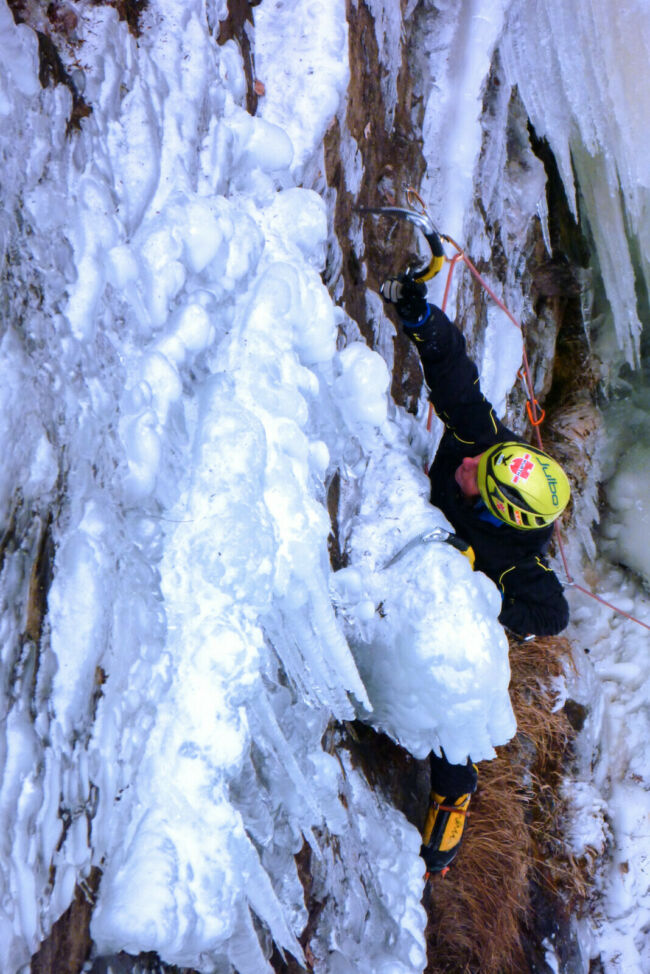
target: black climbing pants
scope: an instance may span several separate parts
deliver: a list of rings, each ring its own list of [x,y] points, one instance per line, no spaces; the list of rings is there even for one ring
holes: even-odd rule
[[[456,799],[465,794],[475,792],[477,785],[478,774],[469,757],[466,764],[453,764],[449,763],[443,753],[440,757],[431,752],[430,758],[431,772],[431,790],[448,800]]]

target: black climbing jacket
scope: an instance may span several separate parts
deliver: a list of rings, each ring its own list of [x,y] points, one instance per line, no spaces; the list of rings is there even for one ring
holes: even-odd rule
[[[499,620],[505,627],[520,635],[556,635],[568,625],[569,609],[560,583],[544,558],[553,530],[552,526],[523,531],[498,520],[489,512],[481,499],[469,500],[461,494],[454,475],[463,458],[476,456],[498,442],[522,439],[502,424],[496,417],[492,406],[481,393],[477,368],[467,354],[463,335],[436,306],[429,306],[428,318],[416,328],[404,321],[405,331],[418,348],[433,407],[445,425],[445,431],[429,473],[431,484],[431,502],[442,510],[458,535],[471,544],[476,556],[475,569],[483,572],[494,581],[502,592],[503,602]]]

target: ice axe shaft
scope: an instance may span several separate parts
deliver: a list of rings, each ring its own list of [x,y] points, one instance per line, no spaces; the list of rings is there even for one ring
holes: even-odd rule
[[[409,552],[420,545],[435,542],[441,542],[446,543],[454,547],[467,557],[474,568],[474,552],[470,545],[456,535],[442,528],[435,528],[429,531],[423,532],[417,535],[408,542],[390,559],[382,566],[382,570],[388,569],[398,562]]]

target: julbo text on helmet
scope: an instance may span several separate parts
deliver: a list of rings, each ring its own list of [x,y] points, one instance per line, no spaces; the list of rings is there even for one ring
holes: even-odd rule
[[[481,455],[477,471],[478,487],[481,497],[492,514],[506,523],[521,529],[537,529],[547,526],[555,520],[567,505],[570,497],[570,487],[567,477],[560,465],[548,455],[532,446],[517,442],[504,442],[491,447]]]

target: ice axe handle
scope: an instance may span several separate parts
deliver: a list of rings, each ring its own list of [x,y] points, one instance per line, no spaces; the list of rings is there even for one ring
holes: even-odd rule
[[[445,256],[444,251],[440,237],[435,231],[431,232],[425,232],[424,235],[430,247],[432,254],[431,261],[423,268],[417,269],[414,273],[415,279],[417,283],[424,283],[432,279],[442,268],[444,264]]]
[[[475,554],[473,548],[465,541],[456,535],[457,534],[450,533],[446,539],[446,542],[455,548],[467,557],[473,569],[474,568],[475,558]]]

